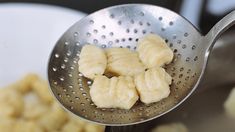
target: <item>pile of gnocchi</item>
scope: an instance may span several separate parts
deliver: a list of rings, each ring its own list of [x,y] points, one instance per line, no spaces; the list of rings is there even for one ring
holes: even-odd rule
[[[86,122],[75,117],[70,115],[66,112],[55,102],[53,97],[51,96],[47,82],[41,79],[35,74],[30,74],[25,76],[22,80],[5,88],[0,88],[0,132],[104,132],[104,126],[97,125]]]
[[[165,70],[162,66],[169,64],[172,60],[174,56],[172,51],[161,37],[154,34],[150,34],[145,36],[138,41],[136,51],[133,51],[127,48],[112,48],[102,49],[93,45],[88,45],[83,46],[80,54],[80,58],[78,62],[79,67],[78,70],[86,77],[94,81],[92,85],[91,84],[90,95],[92,100],[97,107],[102,108],[111,108],[130,109],[136,102],[140,97],[140,101],[146,104],[157,102],[169,96],[170,92],[170,85],[172,81],[171,77]]]

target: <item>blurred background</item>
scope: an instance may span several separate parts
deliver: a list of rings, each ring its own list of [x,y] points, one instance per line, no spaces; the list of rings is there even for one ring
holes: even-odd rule
[[[149,0],[0,0],[0,88],[13,83],[25,75],[32,72],[38,74],[45,80],[47,79],[47,64],[50,53],[54,45],[59,38],[69,27],[80,19],[88,14],[103,8],[119,4],[132,3],[143,3],[156,5],[164,7],[174,11],[180,14],[189,20],[202,34],[206,34],[215,23],[228,13],[235,9],[235,0]],[[234,120],[225,115],[223,105],[235,83],[235,55],[234,51],[235,47],[234,29],[222,36],[217,42],[209,60],[209,64],[203,82],[195,93],[188,100],[175,110],[164,116],[153,121],[132,127],[132,131],[143,131],[150,130],[159,124],[181,122],[187,126],[191,132],[211,132],[209,131],[218,132],[224,131],[231,132],[235,131]],[[0,117],[0,131],[2,121]]]
[[[165,7],[179,13],[184,16],[188,19],[197,27],[204,33],[205,33],[221,18],[226,14],[235,8],[235,0],[228,0],[224,1],[218,0],[146,0],[95,0],[97,1],[91,0],[38,0],[0,0],[1,3],[13,3],[17,2],[22,3],[20,2],[27,3],[39,3],[44,4],[55,5],[69,8],[83,12],[88,14],[105,7],[111,6],[119,4],[132,3],[146,3],[160,6]]]

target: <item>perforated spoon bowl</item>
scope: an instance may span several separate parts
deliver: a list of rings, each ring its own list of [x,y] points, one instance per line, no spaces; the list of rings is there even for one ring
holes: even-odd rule
[[[214,43],[220,34],[233,24],[235,19],[235,11],[229,14],[215,25],[206,36],[201,35],[194,27],[191,23],[179,15],[167,9],[157,6],[142,4],[127,4],[106,8],[98,11],[86,17],[74,24],[71,28],[67,30],[57,43],[51,54],[48,67],[48,73],[49,81],[52,92],[57,99],[67,110],[80,117],[97,123],[113,126],[129,125],[144,122],[158,117],[174,109],[188,97],[197,88],[205,69],[208,56],[212,48]],[[114,47],[126,47],[135,50],[138,39],[143,36],[152,33],[160,35],[167,43],[174,53],[174,61],[166,67],[167,72],[173,77],[173,83],[171,86],[171,93],[169,97],[159,102],[148,105],[139,102],[129,110],[115,109],[103,109],[97,108],[91,100],[89,93],[90,86],[92,82],[84,77],[78,70],[78,62],[81,49],[85,44],[92,44],[103,48]]]

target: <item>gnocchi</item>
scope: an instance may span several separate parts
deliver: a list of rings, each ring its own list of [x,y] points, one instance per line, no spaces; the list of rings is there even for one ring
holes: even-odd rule
[[[113,77],[110,79],[104,76],[100,76],[96,77],[91,87],[90,92],[91,98],[92,100],[96,105],[97,106],[101,108],[115,108],[130,109],[135,103],[138,99],[138,95],[136,91],[134,83],[132,78],[128,76],[125,76]]]
[[[86,77],[92,79],[93,79],[98,75],[102,75],[104,73],[107,63],[107,59],[104,51],[100,48],[95,46],[89,45],[84,45],[82,49],[80,54],[80,58],[78,62],[79,67],[79,71]]]
[[[83,131],[82,127],[79,127],[79,124],[75,123],[77,122],[70,121],[66,123],[63,127],[61,131],[62,132],[83,132]]]
[[[106,54],[108,59],[108,62],[106,72],[111,73],[115,75],[129,76],[133,76],[144,71],[145,69],[144,65],[141,62],[138,57],[138,53],[130,50],[126,48],[110,48],[106,50]]]
[[[171,76],[162,68],[160,67],[157,67],[149,69],[147,71],[140,74],[136,75],[134,81],[138,92],[140,96],[140,100],[144,103],[148,104],[150,103],[157,102],[163,99],[164,98],[168,97],[170,93],[170,89],[169,85],[170,85],[172,80]]]
[[[84,130],[88,132],[96,132],[97,130],[100,131],[104,131],[104,126],[99,125],[95,125],[91,123],[87,123],[85,126]]]
[[[20,116],[24,109],[24,103],[22,95],[17,91],[12,89],[0,89],[0,116],[15,117],[16,117]]]
[[[104,126],[95,125],[84,121],[67,113],[54,101],[52,96],[49,93],[48,86],[46,82],[38,77],[36,74],[29,74],[19,81],[5,88],[1,88],[0,91],[0,132],[70,132],[77,131],[87,132],[92,129],[95,132],[104,132]]]
[[[49,87],[46,81],[38,79],[39,80],[34,81],[32,84],[32,88],[35,92],[40,98],[42,101],[48,104],[52,103],[54,100],[52,96],[50,90],[49,92]]]
[[[173,53],[171,49],[169,48],[165,42],[160,36],[152,34],[150,34],[145,36],[138,41],[137,47],[137,51],[139,54],[140,59],[148,68],[152,68],[158,66],[162,66],[171,62],[173,58]]]
[[[29,121],[21,120],[19,122],[18,120],[14,128],[14,132],[44,132],[43,128],[42,128],[34,122],[33,121]]]
[[[67,113],[65,113],[63,109],[61,107],[60,108],[58,104],[54,103],[52,107],[51,111],[50,111],[46,114],[40,118],[38,122],[40,125],[41,126],[48,131],[56,130],[60,129],[63,124],[65,124],[65,123],[68,119]]]
[[[33,95],[36,95],[31,93],[25,97],[24,104],[25,104],[24,106],[24,110],[22,114],[23,117],[28,120],[36,120],[44,115],[48,112],[50,108],[49,106],[45,104]]]
[[[16,123],[16,122],[13,118],[5,117],[1,117],[0,120],[0,132],[14,132],[14,127]]]
[[[166,124],[160,125],[153,129],[152,132],[188,132],[188,129],[184,124],[180,123],[169,123],[171,124]]]
[[[22,79],[9,87],[13,88],[17,89],[16,90],[23,94],[25,94],[32,90],[32,84],[37,80],[39,80],[38,76],[35,74],[32,73],[28,74]]]

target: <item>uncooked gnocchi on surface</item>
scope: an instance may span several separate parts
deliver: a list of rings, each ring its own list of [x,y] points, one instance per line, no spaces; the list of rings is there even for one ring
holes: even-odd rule
[[[108,48],[110,49],[106,49],[106,53],[108,61],[106,72],[111,73],[115,75],[129,76],[133,76],[144,71],[145,70],[145,66],[143,65],[138,57],[138,53],[130,50],[131,49],[125,48]]]
[[[43,128],[38,125],[33,121],[21,120],[17,121],[17,122],[14,127],[14,132],[45,132]]]
[[[25,96],[24,109],[24,110],[22,114],[23,117],[28,120],[36,120],[42,117],[43,115],[48,114],[48,110],[50,109],[50,106],[46,105],[47,104],[42,103],[42,101],[36,97],[34,96],[37,96],[33,93],[29,93],[29,95]]]
[[[94,132],[104,132],[104,126],[92,124],[75,117],[64,111],[57,103],[50,94],[50,92],[47,83],[34,74],[29,74],[18,82],[5,88],[0,88],[0,132],[89,132],[93,131]]]
[[[183,123],[177,122],[178,123],[174,123],[164,124],[160,125],[153,129],[151,132],[188,132],[189,130],[188,129]]]
[[[128,76],[125,76],[113,77],[110,79],[105,76],[100,76],[96,77],[91,87],[90,92],[91,97],[93,101],[96,105],[97,106],[101,108],[115,108],[130,109],[135,103],[138,99],[138,95],[132,78]]]
[[[102,75],[105,71],[107,63],[107,59],[104,50],[98,47],[91,45],[84,45],[82,49],[80,54],[80,58],[78,62],[79,67],[79,71],[86,77],[90,79],[94,79],[96,75]]]
[[[0,116],[0,132],[14,132],[14,127],[16,123],[15,119],[10,117],[4,117]]]
[[[147,71],[135,76],[135,77],[134,81],[138,92],[140,96],[140,100],[144,103],[148,104],[150,103],[157,102],[163,99],[164,98],[168,97],[170,93],[170,89],[169,85],[171,84],[172,80],[171,76],[162,68],[160,67],[157,67],[149,69]]]
[[[9,117],[16,117],[20,116],[24,109],[24,104],[23,97],[20,93],[15,90],[11,89],[0,89],[0,117],[6,116]]]
[[[61,108],[57,103],[54,103],[52,107],[45,115],[41,116],[40,120],[39,118],[38,120],[38,124],[42,127],[49,132],[53,130],[59,130],[61,127],[62,126],[68,121],[68,116],[66,112],[62,109]]]
[[[159,36],[154,34],[150,34],[145,36],[138,41],[137,47],[137,51],[139,54],[140,59],[143,63],[144,64],[149,68],[155,67],[158,66],[162,66],[171,62],[173,58],[173,54],[172,50],[168,47],[164,40]]]

